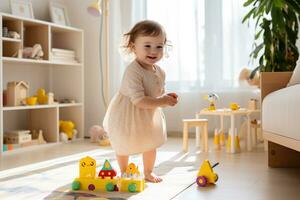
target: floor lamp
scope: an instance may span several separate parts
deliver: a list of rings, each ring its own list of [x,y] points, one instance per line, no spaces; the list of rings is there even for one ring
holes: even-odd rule
[[[105,110],[107,110],[109,99],[110,93],[109,95],[110,89],[110,81],[109,58],[110,60],[109,51],[109,0],[98,0],[98,1],[91,3],[87,9],[90,14],[97,17],[102,16],[100,24],[99,51],[100,66],[102,83],[102,89],[101,91],[104,104],[105,108]],[[104,47],[104,51],[102,51],[102,47]]]

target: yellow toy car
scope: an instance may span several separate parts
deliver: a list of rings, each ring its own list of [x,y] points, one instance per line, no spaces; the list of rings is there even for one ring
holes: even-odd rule
[[[204,187],[208,184],[212,184],[216,183],[218,179],[218,176],[215,172],[214,174],[213,168],[219,164],[220,163],[217,163],[212,166],[211,166],[209,161],[207,160],[205,160],[202,164],[199,171],[198,172],[196,182],[199,187]]]

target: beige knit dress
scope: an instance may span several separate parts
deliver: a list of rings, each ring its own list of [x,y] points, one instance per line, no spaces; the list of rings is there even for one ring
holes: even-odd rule
[[[164,92],[165,78],[165,73],[157,64],[155,72],[143,68],[134,60],[127,68],[124,74],[120,89],[111,101],[103,121],[103,125],[108,134],[112,146],[117,155],[130,155],[144,152],[155,149],[162,145],[166,140],[166,128],[165,119],[161,108],[151,109],[143,109],[136,106],[137,103],[146,96],[155,97],[161,96]]]

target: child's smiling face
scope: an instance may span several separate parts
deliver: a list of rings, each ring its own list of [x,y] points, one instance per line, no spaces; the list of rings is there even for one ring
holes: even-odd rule
[[[165,36],[161,34],[162,35],[154,36],[141,36],[137,37],[133,45],[133,50],[136,56],[137,61],[145,68],[150,70],[153,69],[153,65],[161,59],[163,55],[163,51],[165,39]]]

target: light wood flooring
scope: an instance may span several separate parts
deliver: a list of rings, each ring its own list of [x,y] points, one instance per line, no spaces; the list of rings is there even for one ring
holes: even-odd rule
[[[172,199],[203,199],[207,200],[211,199],[216,200],[236,199],[251,200],[300,200],[300,169],[279,169],[269,168],[267,164],[267,155],[263,148],[263,144],[261,144],[251,152],[247,152],[243,148],[241,153],[235,154],[227,154],[224,150],[218,151],[211,150],[207,153],[200,152],[194,146],[194,140],[190,138],[190,151],[185,155],[182,151],[182,138],[169,138],[167,143],[158,151],[158,164],[155,170],[157,174],[163,174],[174,169],[190,165],[199,168],[204,159],[209,159],[212,164],[216,162],[221,163],[213,170],[218,174],[219,178],[218,182],[214,185],[200,189],[194,182],[195,180],[190,180],[190,186],[176,192]],[[63,159],[62,161],[67,159],[72,160],[72,155],[100,149],[106,150],[110,150],[110,147],[103,148],[86,140],[69,144],[59,145],[18,153],[14,153],[0,157],[0,178],[10,173],[11,175],[23,172],[25,169],[29,171],[35,167],[41,167],[42,164],[49,166],[51,160]],[[176,152],[176,156],[170,157],[164,156],[166,152]],[[210,149],[212,149],[212,140],[210,140]],[[197,171],[195,169],[195,179]]]

